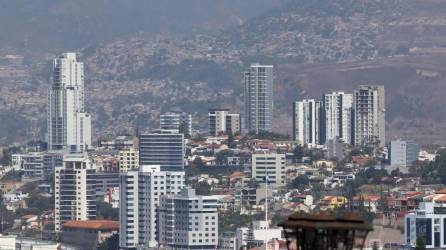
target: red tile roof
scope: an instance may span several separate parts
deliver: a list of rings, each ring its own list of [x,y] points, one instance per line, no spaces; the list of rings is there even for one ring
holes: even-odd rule
[[[105,230],[105,229],[114,230],[118,230],[119,228],[119,223],[118,221],[106,220],[89,220],[85,221],[69,221],[63,224],[63,227],[73,228],[86,229]]]

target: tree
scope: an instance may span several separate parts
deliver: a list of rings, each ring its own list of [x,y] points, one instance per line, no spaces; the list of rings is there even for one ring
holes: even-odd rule
[[[201,181],[203,182],[198,182],[195,186],[196,194],[199,195],[210,195],[211,193],[211,186],[205,181]]]
[[[372,248],[372,250],[379,250],[378,243],[376,242],[374,242]]]
[[[426,248],[426,244],[424,239],[422,238],[424,237],[417,237],[416,241],[416,245],[415,249],[418,250],[425,250]]]
[[[113,234],[113,235],[109,237],[104,241],[98,245],[97,249],[100,250],[118,250],[119,248],[119,235],[117,234]]]
[[[303,157],[304,157],[304,147],[300,145],[298,145],[294,148],[293,152],[295,161],[297,162],[301,162]]]
[[[184,137],[188,139],[192,136],[189,133],[189,127],[187,122],[185,121],[181,121],[180,125],[179,126],[179,133],[185,134],[184,135]]]
[[[310,182],[308,177],[305,175],[301,175],[299,176],[298,176],[291,182],[289,186],[294,189],[302,190],[306,189],[309,185]]]
[[[205,165],[203,161],[200,156],[196,156],[192,163],[192,165],[195,167],[201,167],[205,166]]]
[[[113,208],[110,204],[103,201],[97,200],[96,203],[96,215],[98,219],[102,219],[119,220],[119,209],[117,208]]]

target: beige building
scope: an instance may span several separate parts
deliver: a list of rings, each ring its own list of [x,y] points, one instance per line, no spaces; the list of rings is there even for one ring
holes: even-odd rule
[[[130,170],[137,169],[139,166],[139,151],[133,148],[126,148],[128,149],[124,149],[119,152],[119,164],[120,172],[126,172]]]
[[[252,155],[252,178],[259,182],[265,182],[265,177],[268,176],[269,182],[272,186],[278,187],[286,185],[285,176],[285,171],[286,165],[285,154],[271,153],[256,153]]]
[[[63,224],[63,227],[61,235],[61,242],[71,245],[80,247],[82,249],[96,249],[98,245],[114,234],[117,234],[119,230],[119,221],[103,220],[89,220],[87,221],[69,221]]]
[[[234,134],[240,132],[241,128],[240,114],[230,113],[230,109],[210,109],[208,114],[209,122],[209,134],[212,136],[217,136],[221,133],[229,134],[230,133]]]

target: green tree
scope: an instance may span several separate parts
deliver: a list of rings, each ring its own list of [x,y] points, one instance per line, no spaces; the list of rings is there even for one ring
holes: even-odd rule
[[[205,181],[200,182],[196,183],[194,188],[195,188],[197,196],[198,195],[210,195],[211,193],[211,186]]]
[[[416,245],[415,249],[418,250],[426,250],[426,245],[425,241],[423,237],[418,237],[416,240]]]
[[[297,162],[301,162],[303,157],[304,157],[304,147],[300,145],[298,145],[294,148],[293,152],[295,161]]]
[[[372,250],[379,250],[378,243],[376,242],[374,242],[372,248]]]
[[[182,121],[179,126],[179,133],[185,134],[184,135],[184,137],[188,139],[192,138],[191,137],[191,135],[189,133],[189,127],[187,122],[186,121]]]
[[[204,167],[205,165],[201,157],[200,156],[196,156],[192,163],[192,165],[195,167]]]
[[[98,219],[102,219],[119,220],[119,209],[117,208],[113,208],[110,204],[103,201],[97,200],[96,203],[96,215]]]
[[[305,175],[299,175],[301,176],[297,176],[290,184],[289,187],[291,188],[300,190],[300,191],[305,189],[309,186],[310,182],[308,177]]]
[[[98,245],[97,249],[100,250],[118,250],[119,248],[119,235],[117,234],[113,234],[113,235],[109,237],[101,243]]]

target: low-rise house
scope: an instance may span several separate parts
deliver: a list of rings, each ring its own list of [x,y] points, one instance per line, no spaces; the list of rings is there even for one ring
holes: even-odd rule
[[[378,208],[381,197],[378,195],[358,195],[360,196],[355,196],[351,202],[351,206],[355,208],[363,207],[369,210],[370,212],[375,213],[376,213]]]
[[[26,198],[28,198],[29,194],[27,193],[23,193],[22,191],[16,190],[14,191],[13,191],[3,195],[3,197],[4,201],[8,203],[9,202],[16,202],[24,200]]]
[[[21,229],[23,230],[30,229],[39,229],[40,227],[39,215],[28,214],[21,217],[22,227]]]
[[[333,210],[344,206],[347,205],[348,201],[347,198],[346,198],[342,196],[324,196],[319,202],[318,204],[320,209],[323,211],[329,210]]]
[[[61,236],[61,242],[67,244],[79,247],[82,249],[96,249],[97,246],[105,240],[114,234],[118,233],[119,227],[119,221],[103,220],[89,220],[87,221],[69,221],[63,224]]]

